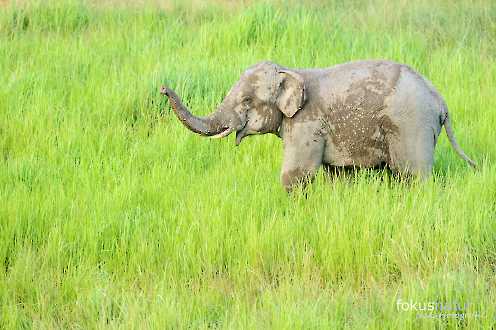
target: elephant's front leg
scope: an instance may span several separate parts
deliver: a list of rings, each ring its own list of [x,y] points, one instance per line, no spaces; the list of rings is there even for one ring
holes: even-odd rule
[[[291,192],[295,185],[301,184],[304,185],[313,179],[316,172],[322,163],[324,147],[324,141],[322,137],[318,135],[310,133],[311,134],[302,134],[288,137],[284,137],[284,156],[281,174],[281,181],[287,192]]]

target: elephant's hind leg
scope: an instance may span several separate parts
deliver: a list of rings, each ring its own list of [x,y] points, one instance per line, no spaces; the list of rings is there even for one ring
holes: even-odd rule
[[[391,122],[391,129],[386,136],[389,148],[389,165],[393,171],[402,175],[419,177],[424,180],[431,177],[434,160],[434,149],[441,129],[442,99],[431,84],[407,67],[403,67],[395,91],[390,100],[387,115]]]
[[[418,130],[408,129],[403,131],[401,136],[390,143],[389,147],[390,159],[389,166],[393,172],[407,178],[416,177],[422,180],[426,180],[431,176],[434,160],[434,150],[437,136],[431,127],[426,127]]]

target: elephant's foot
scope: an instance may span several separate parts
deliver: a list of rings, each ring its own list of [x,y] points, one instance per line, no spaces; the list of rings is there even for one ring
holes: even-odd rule
[[[294,190],[295,187],[299,186],[304,187],[313,180],[314,175],[314,171],[300,168],[296,168],[294,169],[285,171],[281,173],[281,182],[285,190],[289,193]]]

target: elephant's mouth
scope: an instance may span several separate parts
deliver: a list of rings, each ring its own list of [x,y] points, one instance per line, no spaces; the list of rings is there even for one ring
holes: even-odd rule
[[[212,138],[222,138],[227,136],[235,129],[233,129],[229,127],[226,128],[221,132],[215,135],[209,137]]]
[[[238,130],[236,132],[236,140],[235,142],[236,146],[239,146],[243,138],[247,136],[248,134],[248,120],[246,120],[245,124]]]
[[[219,133],[215,135],[211,136],[208,137],[216,139],[219,138],[223,138],[229,135],[233,132],[236,131],[236,146],[240,146],[238,145],[240,144],[242,139],[248,135],[248,127],[247,129],[248,120],[246,120],[244,124],[241,125],[243,126],[238,126],[237,128],[233,128],[229,126],[228,127],[224,127],[222,131]]]

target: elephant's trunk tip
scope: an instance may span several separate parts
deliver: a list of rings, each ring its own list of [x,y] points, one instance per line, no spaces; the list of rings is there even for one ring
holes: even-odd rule
[[[165,96],[169,96],[170,92],[170,89],[164,85],[162,85],[160,89],[160,94],[164,95]]]

